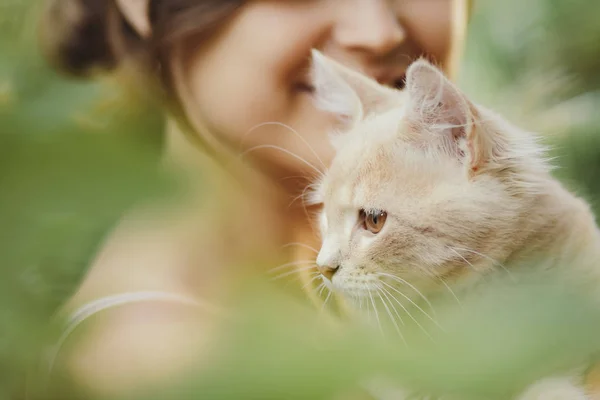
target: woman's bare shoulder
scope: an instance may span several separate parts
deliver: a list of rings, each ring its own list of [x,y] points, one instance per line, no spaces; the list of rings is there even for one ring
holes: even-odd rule
[[[66,372],[73,382],[89,391],[96,396],[114,396],[123,395],[150,382],[159,385],[182,375],[191,368],[198,368],[208,353],[216,348],[215,343],[218,336],[215,332],[220,318],[202,308],[186,307],[174,302],[157,301],[152,301],[128,303],[107,312],[97,313],[84,323],[63,348],[58,360],[57,367]]]
[[[117,227],[109,234],[92,263],[78,290],[64,308],[66,313],[72,312],[83,305],[99,298],[119,293],[156,291],[174,293],[191,297],[198,293],[204,293],[204,283],[215,276],[216,270],[205,267],[209,263],[218,261],[213,257],[209,257],[202,249],[209,246],[200,230],[195,228],[194,216],[180,209],[176,210],[155,206],[135,209],[124,217]]]

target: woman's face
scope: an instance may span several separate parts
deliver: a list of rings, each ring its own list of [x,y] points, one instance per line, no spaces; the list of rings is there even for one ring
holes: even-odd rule
[[[452,10],[454,0],[251,0],[246,3],[235,17],[208,42],[199,43],[191,40],[179,49],[186,59],[174,58],[180,67],[176,82],[186,112],[192,121],[202,121],[215,134],[239,151],[261,164],[273,178],[280,180],[290,177],[315,172],[307,163],[322,171],[333,155],[327,138],[333,122],[330,116],[316,110],[312,104],[308,71],[311,49],[315,48],[346,65],[361,70],[386,85],[401,87],[406,69],[411,61],[423,55],[443,64],[450,50]],[[259,125],[273,121],[284,125]]]

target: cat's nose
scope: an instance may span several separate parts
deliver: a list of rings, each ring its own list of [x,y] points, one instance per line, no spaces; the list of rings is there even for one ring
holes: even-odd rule
[[[335,273],[339,268],[340,262],[339,264],[340,258],[339,247],[335,238],[329,237],[324,240],[324,241],[317,257],[316,262],[319,271],[322,275],[331,280]]]
[[[317,267],[320,273],[325,277],[331,281],[333,276],[338,269],[339,271],[339,265],[332,265],[334,266],[326,265],[322,265],[318,263],[317,262]]]

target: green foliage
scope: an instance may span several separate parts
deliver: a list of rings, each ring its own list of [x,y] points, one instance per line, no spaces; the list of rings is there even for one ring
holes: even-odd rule
[[[76,287],[107,232],[131,205],[169,192],[169,181],[156,171],[163,121],[154,106],[140,102],[132,105],[129,97],[110,84],[69,81],[47,67],[35,44],[35,9],[38,2],[5,0],[0,9],[0,399],[11,398],[23,388],[25,372],[38,361],[43,340],[51,334],[49,320],[58,307]],[[588,300],[564,289],[558,276],[540,280],[524,276],[520,286],[499,278],[479,297],[464,299],[461,306],[444,298],[435,303],[445,334],[422,321],[436,338],[435,345],[410,323],[403,329],[410,347],[394,336],[383,337],[360,327],[326,324],[316,313],[270,287],[250,284],[240,296],[239,316],[222,339],[226,352],[209,371],[202,370],[172,388],[146,390],[142,398],[208,398],[212,399],[327,398],[370,377],[383,375],[409,389],[455,394],[460,399],[505,399],[529,380],[571,366],[599,350],[596,338],[600,336],[600,315]],[[528,127],[549,135],[559,157],[559,176],[595,202],[600,192],[596,171],[600,163],[597,106],[600,87],[600,24],[600,3],[593,0],[529,0],[479,1],[472,23],[462,84],[470,94]]]
[[[529,1],[508,0],[477,2],[468,40],[466,55],[461,77],[461,86],[478,101],[501,112],[519,125],[543,135],[554,150],[552,156],[556,156],[559,169],[556,174],[595,205],[600,189],[595,171],[600,159],[600,122],[597,111],[600,107],[600,26],[597,22],[600,15],[600,3],[592,0],[561,1],[551,0],[537,0]]]
[[[32,7],[26,2],[14,1],[0,6],[0,314],[0,398],[7,398],[11,392],[22,385],[25,370],[40,359],[42,339],[47,338],[49,318],[74,290],[107,232],[132,203],[166,192],[167,182],[156,170],[162,125],[160,114],[147,105],[125,106],[119,92],[107,85],[67,81],[49,68],[39,54],[34,40]]]
[[[599,349],[600,315],[594,304],[576,292],[566,289],[560,276],[518,276],[520,285],[503,275],[488,283],[481,295],[463,298],[459,306],[450,296],[433,302],[442,330],[415,314],[416,319],[430,332],[433,341],[426,337],[415,324],[406,324],[402,329],[407,345],[397,335],[389,334],[383,337],[378,333],[351,324],[329,325],[310,308],[303,308],[273,288],[262,285],[250,285],[240,296],[239,319],[235,319],[222,330],[228,334],[222,339],[224,350],[208,369],[197,371],[192,378],[165,391],[142,392],[140,398],[153,399],[171,398],[190,399],[199,397],[214,399],[329,399],[349,388],[356,391],[371,379],[385,377],[401,387],[418,393],[451,394],[458,399],[506,399],[518,392],[531,381],[578,365]]]

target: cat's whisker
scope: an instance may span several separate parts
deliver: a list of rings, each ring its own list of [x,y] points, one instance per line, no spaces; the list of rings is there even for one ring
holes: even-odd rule
[[[315,220],[316,213],[313,213],[312,218],[307,208],[306,203],[306,196],[303,195],[301,198],[302,198],[302,204],[304,213],[307,218],[310,222],[309,223],[311,230],[315,236],[318,236],[313,223],[311,222]],[[316,205],[316,203],[311,205]]]
[[[282,248],[287,248],[292,246],[296,246],[305,248],[311,250],[316,254],[318,254],[318,250],[315,249],[315,248],[304,243],[298,242],[290,242],[292,243],[288,243],[282,246]]]
[[[302,271],[298,272],[297,270],[298,274],[298,275],[293,278],[295,279],[291,279],[286,283],[286,287],[293,282],[294,282],[298,280],[304,281],[302,279],[303,276]],[[315,272],[310,272],[306,273],[307,277],[312,277],[320,275],[321,274],[317,271],[313,271]],[[303,286],[304,288],[308,286],[308,283],[307,283]],[[277,278],[273,278],[272,281],[277,280]]]
[[[501,267],[507,273],[511,280],[516,281],[515,277],[512,274],[503,264],[493,258],[481,253],[471,249],[465,248],[454,247],[454,249],[458,250],[465,251],[478,255],[487,259],[493,263],[495,265],[497,265]]]
[[[288,180],[297,179],[302,179],[311,182],[311,179],[305,175],[294,175],[292,176],[287,176],[280,179],[279,182],[283,182]]]
[[[306,212],[306,205],[304,200],[306,195],[307,190],[311,189],[313,186],[313,184],[308,184],[298,196],[294,197],[290,203],[288,204],[288,208],[292,206],[297,200],[302,199],[303,201],[303,206]]]
[[[377,273],[377,276],[383,276],[389,278],[409,287],[416,292],[419,297],[421,297],[429,307],[434,315],[436,315],[436,312],[433,306],[427,297],[413,285],[409,282],[395,275],[387,273]]]
[[[454,253],[460,258],[466,262],[471,268],[472,271],[476,273],[479,273],[481,278],[485,281],[487,281],[486,276],[485,274],[481,274],[482,271],[478,271],[471,262],[470,262],[456,250],[453,248],[449,246],[445,246]]]
[[[397,55],[398,57],[406,59],[406,60],[409,65],[411,64],[419,58],[417,57],[411,56],[407,54],[401,53]]]
[[[269,273],[273,273],[281,270],[287,268],[295,266],[300,265],[314,264],[316,262],[313,260],[299,260],[287,263],[277,266],[273,268],[268,271]]]
[[[385,300],[381,295],[381,294],[380,290],[376,290],[378,291],[376,292],[380,299],[385,309],[398,334],[401,338],[405,344],[407,344],[405,339],[398,325],[389,308]]]
[[[314,276],[304,285],[303,285],[301,289],[304,290],[309,286],[316,280],[321,277],[321,275],[318,271],[316,272],[315,272],[308,276]]]
[[[417,320],[409,311],[392,293],[385,289],[386,288],[381,287],[381,289],[386,291],[389,296],[394,300],[415,323],[428,338],[434,342],[436,342],[435,341],[431,335]],[[402,295],[404,295],[391,286],[382,281],[381,283],[385,284],[386,285],[392,289],[395,290]],[[432,320],[436,326],[443,330],[443,329],[436,321]]]
[[[391,301],[390,297],[388,297],[392,295],[386,289],[382,287],[378,287],[378,290],[381,290],[381,293],[390,301],[390,305],[393,309],[398,318],[403,326],[405,326],[406,325],[403,318],[402,317],[394,305]]]
[[[380,280],[380,284],[381,283],[399,294],[414,306],[418,310],[438,327],[441,329],[443,329],[433,317],[431,316],[416,303],[408,296],[393,286],[389,284],[384,281]],[[412,314],[408,313],[407,309],[403,307],[403,308],[407,313],[414,321],[418,323],[412,315]],[[397,300],[400,305],[401,303]],[[396,297],[392,296],[394,299]]]
[[[455,249],[451,247],[446,247],[454,253],[466,263],[471,267],[474,272],[479,272],[476,267],[463,256],[456,250]]]
[[[242,137],[240,141],[240,149],[242,146],[244,141],[250,134],[263,127],[268,126],[279,126],[287,129],[300,139],[307,147],[323,167],[324,169],[328,168],[318,154],[305,138],[296,130],[290,126],[281,122],[273,121],[265,122],[256,125],[247,131]]]
[[[324,311],[327,303],[331,297],[332,293],[332,291],[330,290],[327,295],[321,307],[321,314]]]
[[[268,144],[258,145],[251,148],[241,153],[239,157],[242,158],[248,154],[254,151],[264,149],[271,149],[278,150],[298,160],[310,168],[317,173],[319,177],[323,177],[323,171],[319,170],[318,168],[308,161],[300,156],[282,147],[274,145]]]
[[[326,287],[326,285],[323,281],[323,283],[317,287],[318,292],[318,296],[321,297]]]
[[[310,265],[305,267],[300,268],[296,268],[291,271],[280,274],[272,278],[271,277],[271,281],[279,280],[288,276],[296,274],[300,272],[305,271],[312,269],[314,269],[317,267],[314,265]]]
[[[379,316],[376,305],[373,298],[371,291],[367,289],[371,302],[375,316],[379,329],[382,334],[384,334],[382,326],[380,321]]]
[[[446,288],[456,301],[458,304],[458,305],[462,307],[462,303],[461,302],[455,293],[443,278],[439,277],[441,278],[439,278],[441,282]]]
[[[323,292],[325,288],[326,284],[323,282],[320,283],[320,284],[313,289],[316,294],[317,297],[321,297],[321,295]]]
[[[365,300],[367,312],[367,319],[370,324],[371,321],[371,306],[370,302],[366,299]]]

